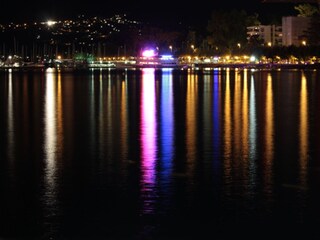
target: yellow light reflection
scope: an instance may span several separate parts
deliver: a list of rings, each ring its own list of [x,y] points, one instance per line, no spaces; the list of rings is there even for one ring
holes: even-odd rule
[[[113,100],[117,99],[115,97],[117,96],[113,96],[113,89],[112,76],[110,71],[108,71],[107,80],[107,84],[106,97],[106,105],[104,102],[104,108],[103,112],[107,115],[105,116],[107,117],[103,116],[104,122],[103,120],[104,125],[102,126],[107,130],[104,132],[107,132],[106,137],[108,145],[109,151],[106,152],[107,156],[105,156],[109,159],[113,159],[112,155],[114,150],[113,144],[115,144],[113,139],[115,128],[114,130],[113,123],[113,119],[117,118],[112,116],[118,112],[114,110]],[[105,100],[102,101],[105,102]]]
[[[256,108],[255,93],[255,89],[254,78],[255,77],[251,76],[250,92],[249,109],[250,118],[249,119],[249,129],[250,155],[250,159],[253,160],[255,159],[256,155],[256,144],[257,140],[256,124]],[[253,163],[255,161],[252,161],[252,165]]]
[[[265,154],[268,168],[269,166],[270,168],[273,155],[273,139],[274,125],[273,120],[274,122],[273,109],[273,97],[272,82],[272,78],[270,73],[269,72],[267,79],[266,102],[265,113],[266,116],[265,121],[265,149],[266,147]]]
[[[224,108],[224,138],[223,136],[224,142],[224,160],[225,158],[224,167],[225,172],[224,175],[227,176],[231,176],[231,163],[232,143],[232,137],[231,133],[232,129],[231,114],[231,104],[230,83],[230,72],[227,68],[226,73],[225,91]]]
[[[64,129],[63,124],[63,103],[62,94],[61,77],[61,73],[59,70],[57,78],[57,106],[56,110],[57,114],[57,146],[59,150],[58,153],[61,153],[63,150],[63,134],[64,136],[63,129]]]
[[[196,150],[196,126],[196,118],[197,120],[196,111],[198,102],[197,97],[197,85],[198,87],[197,79],[197,75],[195,74],[188,74],[187,83],[186,107],[186,143],[187,157],[187,161],[190,163],[194,161],[195,160]]]
[[[248,140],[249,132],[249,127],[248,129],[249,123],[249,119],[248,110],[249,112],[248,105],[249,100],[248,97],[248,78],[247,69],[244,69],[243,89],[242,104],[242,123],[241,127],[242,131],[242,147],[243,155],[246,157],[243,159],[248,159],[249,153],[249,148],[248,150],[249,142],[249,138]]]
[[[242,144],[240,143],[242,142],[241,137],[240,131],[242,127],[241,108],[241,81],[239,75],[238,75],[235,70],[234,74],[235,78],[234,83],[234,90],[233,109],[233,115],[232,119],[234,130],[234,134],[233,138],[234,142],[234,148],[235,154],[237,154],[241,155],[240,148]],[[235,164],[240,164],[240,161],[236,161]]]
[[[121,126],[120,132],[121,130],[120,141],[121,141],[120,145],[122,148],[121,147],[121,152],[122,156],[121,159],[125,159],[126,156],[128,151],[128,146],[127,142],[128,134],[128,115],[127,117],[128,112],[127,109],[128,105],[127,100],[128,102],[127,95],[127,86],[125,81],[122,81],[121,84],[121,95],[120,112],[121,116],[120,117]]]
[[[265,152],[264,174],[265,188],[265,192],[267,196],[271,196],[272,187],[272,172],[274,149],[274,124],[273,99],[272,78],[271,73],[268,73],[267,80],[265,107]]]
[[[300,126],[299,130],[300,136],[300,174],[301,183],[304,188],[306,184],[308,157],[308,133],[309,135],[308,128],[308,97],[307,86],[307,82],[305,74],[303,74],[302,77],[301,81],[300,102]]]

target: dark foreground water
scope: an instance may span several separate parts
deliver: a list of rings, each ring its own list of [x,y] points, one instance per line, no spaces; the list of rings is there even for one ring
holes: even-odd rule
[[[319,71],[307,70],[236,70],[232,69],[182,70],[93,70],[77,72],[60,72],[50,69],[26,71],[4,70],[0,73],[0,239],[173,239],[272,239],[298,237],[302,239],[320,239],[320,78]]]

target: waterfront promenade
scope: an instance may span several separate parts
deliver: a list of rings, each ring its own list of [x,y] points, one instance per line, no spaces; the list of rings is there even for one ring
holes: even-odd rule
[[[195,69],[216,68],[228,68],[251,69],[320,69],[320,63],[181,63],[174,66],[170,66],[170,68],[182,69],[197,68]],[[60,69],[102,69],[118,69],[129,68],[127,69],[136,68],[134,69],[143,68],[168,68],[168,66],[156,65],[139,65],[132,63],[106,62],[101,63],[87,64],[80,64],[54,65],[56,64],[49,65],[41,63],[17,64],[5,65],[1,65],[0,69],[45,69],[50,67]]]

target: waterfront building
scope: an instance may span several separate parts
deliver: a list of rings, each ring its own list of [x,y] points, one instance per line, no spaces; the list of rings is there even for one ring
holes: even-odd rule
[[[261,25],[257,26],[251,26],[247,27],[247,36],[248,42],[251,38],[255,38],[261,41],[262,44],[268,46],[273,46],[282,45],[282,26],[278,25]]]
[[[292,46],[290,45],[299,46],[306,45],[306,31],[308,30],[310,22],[310,18],[306,17],[286,16],[287,17],[282,17],[282,21],[283,41],[283,46]]]

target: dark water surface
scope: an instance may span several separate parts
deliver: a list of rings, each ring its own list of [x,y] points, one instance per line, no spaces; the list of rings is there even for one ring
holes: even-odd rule
[[[231,239],[243,237],[249,239],[277,239],[280,235],[285,239],[298,236],[302,239],[320,239],[320,71],[308,70],[239,70],[229,69],[179,70],[162,69],[126,70],[97,70],[66,72],[48,69],[26,71],[6,70],[0,71],[0,217],[0,237],[4,239]]]

